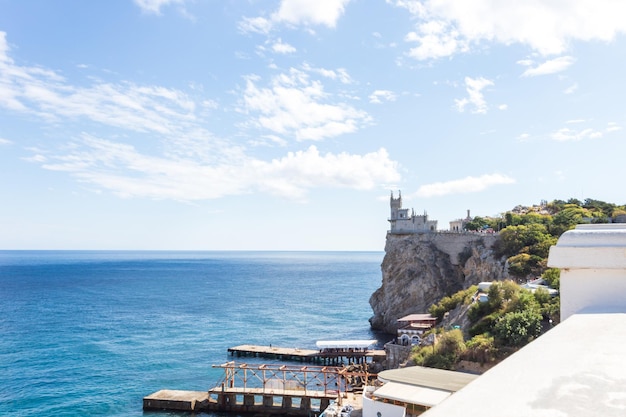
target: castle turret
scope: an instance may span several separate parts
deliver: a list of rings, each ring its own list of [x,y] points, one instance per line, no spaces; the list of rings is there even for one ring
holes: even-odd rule
[[[390,216],[389,220],[390,224],[390,233],[397,233],[402,234],[409,233],[419,233],[437,231],[437,220],[429,221],[425,210],[423,216],[416,215],[414,210],[411,208],[411,215],[408,208],[402,208],[402,198],[400,190],[398,193],[398,198],[394,198],[392,190],[390,200]]]
[[[399,190],[398,197],[399,198],[394,198],[393,193],[393,191],[391,191],[390,204],[390,220],[395,220],[399,218],[398,211],[403,208],[402,207],[402,198],[401,193]]]

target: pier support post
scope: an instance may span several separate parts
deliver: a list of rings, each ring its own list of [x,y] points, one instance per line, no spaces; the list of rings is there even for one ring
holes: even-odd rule
[[[302,397],[300,403],[300,410],[302,411],[306,411],[310,410],[311,406],[311,399],[308,397]]]
[[[273,395],[264,395],[263,398],[263,406],[266,407],[273,407]]]
[[[326,410],[326,408],[328,408],[330,404],[330,400],[327,398],[322,398],[320,401],[320,412]]]
[[[282,403],[282,408],[285,409],[291,409],[292,407],[292,397],[288,396],[283,396]]]
[[[245,394],[243,400],[243,402],[244,406],[249,407],[253,407],[255,404],[255,399],[253,394]]]

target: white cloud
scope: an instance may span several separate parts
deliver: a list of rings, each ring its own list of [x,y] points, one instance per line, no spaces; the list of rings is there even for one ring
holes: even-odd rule
[[[282,41],[283,40],[279,39],[277,41],[273,43],[272,48],[272,49],[275,53],[284,54],[288,54],[296,52],[296,48],[291,45],[287,43],[282,42]]]
[[[614,122],[609,122],[605,128],[600,130],[587,127],[583,127],[577,130],[567,127],[562,128],[550,134],[550,138],[554,140],[563,142],[570,141],[592,140],[604,137],[604,135],[621,130],[622,128],[620,125]],[[570,125],[587,123],[590,121],[583,119],[575,119],[566,121],[566,124]]]
[[[74,144],[73,149],[69,154],[50,156],[39,160],[46,169],[67,172],[82,182],[106,189],[122,197],[129,198],[133,197],[190,201],[220,198],[229,195],[256,192],[264,192],[288,198],[303,199],[307,191],[315,187],[348,188],[365,190],[374,188],[384,183],[399,181],[397,166],[384,149],[363,155],[320,153],[314,145],[303,151],[290,152],[284,157],[268,161],[245,157],[238,160],[212,165],[206,165],[189,158],[174,159],[142,154],[132,146],[85,135]]]
[[[238,22],[238,29],[244,33],[255,32],[253,33],[267,34],[271,31],[273,23],[269,19],[262,17],[255,17],[251,18],[247,17],[243,17],[241,21]]]
[[[306,151],[289,152],[285,157],[271,161],[271,163],[255,163],[261,178],[266,178],[261,186],[280,195],[287,195],[298,198],[302,197],[302,191],[314,187],[342,187],[366,190],[374,188],[384,183],[390,183],[397,182],[400,178],[397,169],[397,164],[389,159],[387,151],[383,149],[363,155],[351,155],[346,153],[321,155],[315,146],[311,146]]]
[[[563,91],[564,94],[573,94],[578,88],[578,83],[575,83]]]
[[[249,155],[243,146],[214,136],[205,126],[204,111],[216,109],[217,103],[210,98],[190,96],[181,91],[153,85],[138,85],[126,82],[112,83],[93,81],[91,85],[76,87],[56,73],[39,67],[19,66],[9,57],[5,34],[0,31],[0,109],[7,109],[16,114],[36,115],[41,123],[47,125],[49,138],[57,136],[63,140],[56,143],[51,139],[47,146],[28,150],[33,155],[25,159],[46,169],[65,172],[82,182],[121,196],[190,201],[254,192],[266,192],[301,199],[308,190],[317,187],[340,187],[369,190],[379,184],[399,181],[399,176],[396,164],[384,149],[366,154],[330,153],[322,154],[314,147],[267,161]],[[259,79],[248,77],[248,88],[244,91],[245,111],[255,113],[253,121],[271,133],[261,136],[271,143],[286,146],[285,140],[275,133],[279,131],[297,139],[319,139],[354,131],[369,120],[368,114],[343,103],[332,103],[333,96],[324,90],[320,81],[311,80],[308,73],[297,69],[273,78],[271,87],[261,88],[255,86]],[[116,140],[105,139],[88,133],[94,126]],[[11,144],[7,139],[0,139],[0,145]],[[76,130],[86,132],[76,139]],[[199,95],[199,88],[191,88]]]
[[[341,16],[350,0],[282,0],[278,11],[273,16],[273,20],[280,22],[285,22],[296,25],[324,25],[332,28],[335,27],[338,20]]]
[[[567,50],[569,43],[574,40],[588,41],[597,40],[608,42],[614,39],[617,35],[626,33],[626,3],[618,0],[579,0],[557,1],[532,0],[520,1],[512,0],[504,1],[482,0],[469,1],[447,0],[387,0],[387,2],[406,9],[418,19],[415,33],[408,39],[418,42],[418,46],[412,49],[410,54],[418,59],[432,59],[467,51],[471,46],[477,46],[482,42],[493,42],[506,45],[515,43],[522,44],[543,55],[560,54]]]
[[[311,67],[308,63],[304,63],[301,68],[305,71],[315,73],[323,76],[330,79],[334,80],[338,80],[345,84],[351,84],[353,81],[345,68],[340,68],[333,70],[323,68],[319,68]]]
[[[322,83],[318,80],[311,80],[306,72],[292,68],[288,73],[278,75],[273,78],[268,87],[258,87],[258,77],[247,77],[240,111],[250,114],[255,114],[255,125],[261,129],[268,130],[276,134],[291,137],[297,140],[320,140],[353,132],[369,122],[370,118],[366,112],[357,109],[345,103],[331,103],[332,96],[324,91]]]
[[[578,141],[586,139],[598,139],[602,137],[603,133],[599,131],[589,128],[583,129],[578,131],[568,128],[562,128],[554,132],[550,135],[553,140],[560,141]]]
[[[618,124],[614,122],[610,122],[607,127],[606,130],[607,133],[618,131],[622,129],[622,127],[618,125]]]
[[[346,6],[351,0],[281,0],[279,8],[271,14],[269,19],[264,17],[243,18],[239,25],[240,30],[246,32],[269,33],[276,24],[286,24],[294,26],[309,26],[322,25],[331,28],[335,27],[339,18],[343,15]]]
[[[491,81],[482,77],[474,79],[469,77],[465,77],[465,84],[468,97],[461,99],[455,99],[455,104],[458,111],[463,112],[466,106],[471,105],[473,106],[472,113],[476,113],[483,114],[487,112],[487,105],[482,90],[487,87],[495,84]]]
[[[157,14],[157,15],[161,14],[161,7],[166,6],[172,4],[182,4],[186,0],[133,0],[135,4],[141,8],[143,12]]]
[[[63,119],[86,119],[106,125],[141,132],[153,132],[163,134],[172,134],[179,131],[181,127],[194,122],[196,103],[182,91],[156,86],[141,86],[131,83],[96,83],[86,87],[77,87],[70,84],[56,73],[36,67],[17,66],[9,56],[4,34],[0,31],[0,105],[14,111],[22,112],[36,115],[42,119],[52,121]]]
[[[487,174],[479,177],[475,177],[469,176],[465,178],[446,182],[438,182],[421,186],[416,193],[416,196],[424,198],[438,196],[442,196],[452,194],[458,194],[479,192],[496,185],[511,184],[515,183],[514,179],[508,176],[499,174]]]
[[[387,101],[395,101],[397,97],[397,96],[394,92],[387,90],[375,90],[369,97],[370,104],[371,103],[377,104],[381,104],[382,100]]]
[[[552,74],[564,71],[571,66],[574,62],[574,58],[570,56],[562,56],[545,62],[536,66],[536,67],[527,69],[522,75],[522,77],[529,77]]]
[[[455,30],[450,28],[449,23],[442,21],[429,21],[418,26],[418,32],[411,32],[405,36],[405,41],[410,42],[416,42],[418,46],[410,49],[408,55],[419,60],[434,59],[453,55],[462,52],[466,52],[470,49],[468,43],[459,37],[459,33]]]

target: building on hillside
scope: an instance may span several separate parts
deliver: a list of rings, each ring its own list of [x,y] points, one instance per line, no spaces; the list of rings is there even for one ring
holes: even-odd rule
[[[390,218],[388,219],[390,223],[390,228],[389,233],[396,234],[408,234],[433,232],[437,231],[437,220],[429,220],[426,212],[422,215],[416,215],[412,208],[409,216],[409,208],[402,208],[402,198],[400,190],[397,198],[394,198],[392,190],[390,200]]]
[[[397,343],[404,346],[415,345],[419,345],[422,340],[423,334],[434,326],[437,319],[430,314],[411,314],[397,320],[398,324],[397,335]]]
[[[363,417],[397,417],[416,416],[437,405],[477,378],[479,375],[417,366],[387,370],[378,373],[378,381],[383,384],[381,387],[367,386],[362,395],[363,404],[362,413]]]
[[[465,225],[472,220],[472,219],[470,215],[470,211],[468,208],[467,213],[467,215],[465,219],[457,219],[449,222],[449,230],[452,232],[461,232],[465,231]]]

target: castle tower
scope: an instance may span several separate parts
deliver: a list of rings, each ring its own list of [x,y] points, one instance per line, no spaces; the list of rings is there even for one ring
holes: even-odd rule
[[[390,220],[395,220],[399,218],[398,213],[399,210],[402,209],[402,200],[401,191],[399,191],[398,196],[398,198],[394,198],[393,193],[393,191],[391,191],[390,204],[390,209],[391,211],[390,216]]]

